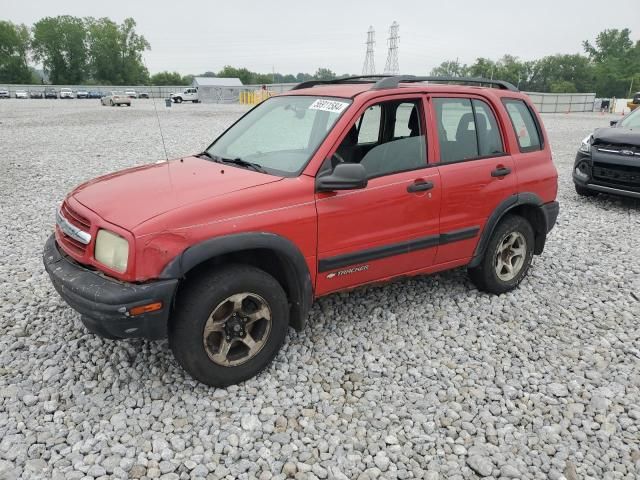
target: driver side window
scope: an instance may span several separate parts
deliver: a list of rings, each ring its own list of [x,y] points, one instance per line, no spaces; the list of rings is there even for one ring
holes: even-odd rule
[[[421,99],[384,102],[368,107],[352,126],[336,151],[336,162],[359,163],[364,166],[369,179],[415,169],[427,167],[425,130],[423,123]]]

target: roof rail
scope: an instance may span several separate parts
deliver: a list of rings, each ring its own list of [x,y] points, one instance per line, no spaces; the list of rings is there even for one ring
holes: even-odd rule
[[[426,76],[422,77],[410,75],[401,75],[382,78],[371,88],[374,90],[380,90],[396,88],[402,83],[434,82],[472,84],[483,84],[495,86],[501,89],[512,91],[519,91],[519,89],[509,82],[476,77],[459,77],[437,76]]]
[[[311,80],[300,83],[293,87],[292,90],[297,90],[307,88],[309,88],[320,85],[345,84],[372,83],[377,84],[381,80],[394,77],[388,75],[364,75],[360,76],[345,77],[329,80]]]

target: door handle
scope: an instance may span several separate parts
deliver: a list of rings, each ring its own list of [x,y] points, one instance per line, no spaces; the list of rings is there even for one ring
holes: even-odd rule
[[[491,176],[494,177],[503,177],[511,173],[511,169],[507,167],[501,166],[499,166],[491,172]]]
[[[407,191],[410,193],[425,191],[431,190],[434,186],[432,182],[426,181],[421,181],[413,183],[407,187]]]

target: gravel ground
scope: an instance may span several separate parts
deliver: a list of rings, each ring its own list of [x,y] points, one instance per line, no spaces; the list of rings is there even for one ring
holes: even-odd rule
[[[132,108],[101,108],[97,101],[0,100],[0,316],[0,478],[177,478],[426,479],[520,478],[553,479],[637,479],[640,475],[640,361],[638,317],[640,312],[640,210],[638,202],[603,196],[592,199],[577,198],[570,179],[571,164],[580,139],[593,128],[607,123],[610,117],[593,114],[550,115],[545,117],[560,175],[561,215],[543,256],[535,258],[531,272],[517,291],[497,297],[477,292],[461,270],[330,296],[315,303],[304,332],[292,332],[273,365],[257,378],[228,389],[208,389],[187,377],[174,361],[166,342],[129,341],[111,342],[86,333],[77,316],[55,293],[41,263],[41,248],[52,229],[55,208],[73,185],[102,173],[164,158],[152,101],[135,101]],[[168,110],[158,105],[169,157],[198,151],[244,110],[241,106],[181,105]]]

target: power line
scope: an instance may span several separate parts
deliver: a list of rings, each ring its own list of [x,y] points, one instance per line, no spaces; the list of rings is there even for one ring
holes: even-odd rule
[[[367,33],[367,40],[366,44],[367,46],[366,55],[362,72],[363,75],[375,75],[374,51],[375,39],[375,31],[371,25]]]
[[[399,25],[395,20],[391,26],[389,30],[388,47],[388,53],[384,71],[385,74],[395,75],[399,74],[398,48],[399,40]]]

